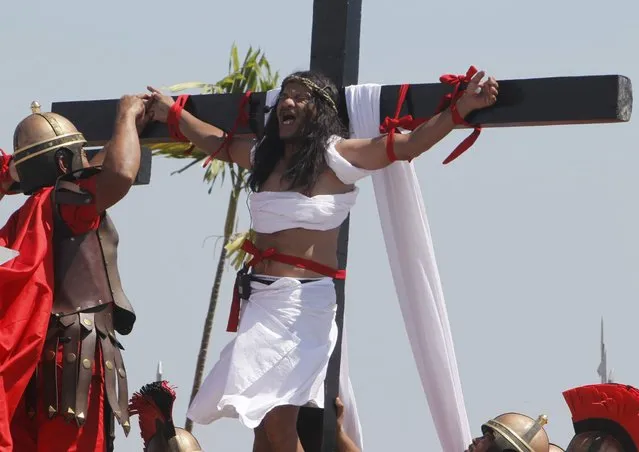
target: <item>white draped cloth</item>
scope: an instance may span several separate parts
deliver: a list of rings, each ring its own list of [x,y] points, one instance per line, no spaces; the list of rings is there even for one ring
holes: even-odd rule
[[[443,452],[463,451],[472,440],[466,412],[444,297],[425,208],[418,180],[412,163],[398,161],[372,175],[377,205],[391,270],[406,330],[421,381]],[[376,84],[365,84],[346,87],[346,98],[352,138],[371,138],[379,135],[381,86]]]

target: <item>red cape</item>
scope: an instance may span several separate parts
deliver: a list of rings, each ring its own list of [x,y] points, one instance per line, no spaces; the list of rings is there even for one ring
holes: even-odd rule
[[[50,195],[52,188],[46,188],[31,196],[10,218],[7,223],[0,231],[0,245],[19,251],[19,256],[0,266],[0,450],[12,450],[10,426],[15,411],[40,358],[52,309],[54,280],[53,267],[53,248],[52,244],[53,228],[52,204]]]

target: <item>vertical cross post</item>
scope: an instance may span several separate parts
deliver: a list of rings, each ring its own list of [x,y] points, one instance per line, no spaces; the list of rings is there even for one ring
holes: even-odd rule
[[[310,70],[316,70],[327,76],[340,88],[358,83],[360,34],[362,0],[314,0],[310,65]],[[305,445],[307,451],[336,452],[337,421],[334,401],[338,394],[339,388],[340,362],[345,299],[345,280],[335,280],[337,307],[336,321],[338,328],[338,337],[335,349],[329,361],[325,383],[325,407],[321,419],[309,409],[302,409],[300,413],[300,426],[305,430],[322,431],[321,438],[317,435],[311,435],[315,438],[314,445]],[[340,229],[338,241],[338,268],[346,269],[349,231],[349,218],[347,217]],[[347,114],[343,119],[348,122]]]

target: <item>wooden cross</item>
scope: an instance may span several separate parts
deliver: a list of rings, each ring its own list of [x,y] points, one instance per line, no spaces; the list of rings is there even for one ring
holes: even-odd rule
[[[619,75],[605,75],[508,80],[499,80],[500,91],[498,101],[493,107],[475,112],[466,119],[470,122],[490,127],[535,126],[626,122],[630,120],[632,105],[632,87],[629,79]],[[341,88],[340,116],[349,125],[343,87],[357,84],[358,80],[361,0],[314,0],[310,69],[324,72]],[[334,452],[336,448],[336,415],[333,403],[338,393],[343,316],[345,303],[344,281],[336,281],[338,310],[336,321],[339,329],[338,342],[329,363],[325,385],[326,407],[323,411],[309,408],[301,410],[298,428],[313,444],[304,446],[307,452]],[[74,102],[55,102],[51,110],[70,119],[93,147],[102,145],[111,137],[118,100],[98,100]],[[233,126],[242,94],[192,95],[186,109],[202,120],[228,131]],[[433,115],[443,95],[451,91],[451,87],[440,83],[411,84],[401,113],[420,118],[429,117]],[[253,93],[249,103],[249,126],[237,130],[238,134],[260,134],[264,126],[265,104],[266,93]],[[394,116],[398,97],[399,85],[387,85],[381,87],[380,110],[381,118]],[[171,141],[166,124],[153,123],[147,128],[141,138],[144,144]],[[338,255],[339,268],[346,268],[348,244],[349,218],[340,229]]]

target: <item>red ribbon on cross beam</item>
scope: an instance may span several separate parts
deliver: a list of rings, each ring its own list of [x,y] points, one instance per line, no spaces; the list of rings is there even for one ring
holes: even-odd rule
[[[231,129],[225,137],[219,148],[208,157],[203,164],[204,169],[214,159],[216,155],[224,149],[227,150],[229,161],[232,162],[232,158],[229,151],[229,147],[233,139],[238,127],[248,125],[249,121],[249,115],[245,108],[249,103],[252,92],[249,90],[245,92],[240,101],[238,115]]]
[[[469,83],[473,76],[477,73],[477,69],[473,66],[470,67],[465,75],[444,74],[440,78],[440,82],[446,84],[453,86],[453,91],[443,96],[435,112],[436,115],[450,106],[453,122],[457,125],[465,125],[474,128],[473,132],[463,141],[456,148],[443,162],[443,164],[448,164],[457,158],[474,144],[481,132],[481,126],[470,124],[462,118],[457,109],[456,103],[463,94],[462,83]],[[410,85],[404,84],[399,87],[399,93],[395,116],[391,118],[387,116],[381,124],[379,129],[381,134],[388,133],[386,149],[390,163],[396,161],[397,157],[394,151],[394,135],[397,129],[401,128],[412,131],[420,125],[432,118],[413,118],[411,114],[399,117],[399,115]]]

